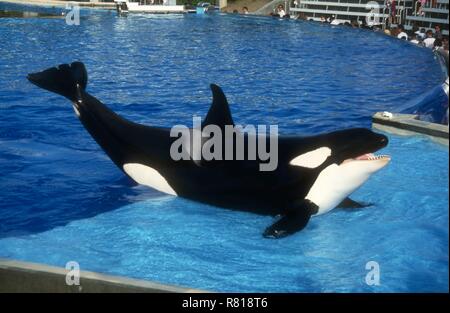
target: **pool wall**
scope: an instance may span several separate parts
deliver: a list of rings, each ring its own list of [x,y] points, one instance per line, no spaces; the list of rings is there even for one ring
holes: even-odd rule
[[[106,275],[88,271],[80,271],[80,276],[79,285],[68,285],[66,282],[66,277],[69,271],[63,268],[34,263],[4,259],[0,259],[0,292],[50,293],[131,293],[191,293],[206,292],[201,290],[161,284],[149,281],[139,280],[116,276]]]
[[[430,139],[441,144],[449,145],[449,130],[448,125],[443,125],[419,120],[415,114],[404,114],[392,113],[392,116],[387,116],[382,112],[377,112],[372,118],[373,128],[383,131],[399,135],[424,135],[430,137]]]

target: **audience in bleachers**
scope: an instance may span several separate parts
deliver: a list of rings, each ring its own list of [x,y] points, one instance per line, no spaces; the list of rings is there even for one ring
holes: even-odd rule
[[[394,19],[388,19],[386,25],[368,25],[368,21],[364,19],[360,21],[355,20],[347,21],[339,20],[336,16],[328,14],[320,16],[321,19],[308,17],[302,12],[294,15],[292,18],[302,20],[314,22],[318,20],[322,23],[327,23],[333,25],[340,25],[357,28],[371,29],[375,31],[383,31],[386,35],[398,38],[398,39],[408,41],[414,44],[428,48],[448,51],[449,46],[448,41],[448,35],[443,35],[440,25],[435,25],[434,30],[430,29],[420,28],[416,25],[413,25],[411,29],[407,29],[401,24],[398,25],[394,24]],[[283,5],[279,4],[271,15],[278,17],[291,17],[285,11]],[[395,12],[396,8],[396,0],[389,0],[388,2],[390,13]],[[425,4],[427,2],[418,0],[419,3]],[[416,14],[421,14],[419,9]]]

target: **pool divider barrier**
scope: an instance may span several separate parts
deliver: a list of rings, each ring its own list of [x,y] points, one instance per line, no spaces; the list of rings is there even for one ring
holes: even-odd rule
[[[79,280],[71,281],[71,270],[59,267],[50,266],[41,264],[0,258],[0,293],[14,293],[18,292],[25,293],[197,293],[206,291],[195,289],[162,284],[144,280],[133,279],[125,277],[108,275],[99,273],[81,270],[79,272]]]
[[[404,114],[384,112],[376,112],[372,118],[372,126],[377,129],[399,135],[414,135],[421,134],[429,137],[435,141],[445,145],[449,145],[449,126],[440,124],[423,121],[417,119],[417,115],[411,114]]]

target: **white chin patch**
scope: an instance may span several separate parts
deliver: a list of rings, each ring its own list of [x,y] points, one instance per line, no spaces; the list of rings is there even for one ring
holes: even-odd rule
[[[172,195],[177,195],[173,188],[169,185],[167,181],[158,171],[151,167],[144,165],[136,163],[126,163],[123,167],[124,170],[133,180],[142,185],[145,185],[153,188],[159,191]]]
[[[331,149],[327,147],[322,147],[317,149],[300,155],[291,160],[290,163],[291,165],[303,167],[308,168],[315,168],[319,166],[324,163],[327,158],[331,155]]]

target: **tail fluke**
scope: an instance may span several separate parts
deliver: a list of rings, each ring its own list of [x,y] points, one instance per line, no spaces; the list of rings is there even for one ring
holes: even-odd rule
[[[44,89],[61,95],[69,99],[74,102],[78,99],[80,90],[85,90],[88,78],[86,69],[83,63],[79,62],[74,62],[71,64],[62,64],[57,67],[50,68],[41,72],[33,73],[29,74],[27,77],[30,82]]]

